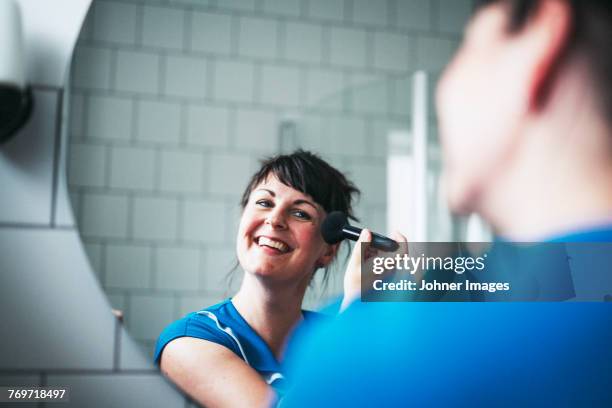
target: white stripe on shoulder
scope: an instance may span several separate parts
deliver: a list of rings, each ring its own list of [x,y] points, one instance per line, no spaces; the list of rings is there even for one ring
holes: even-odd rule
[[[234,340],[238,347],[242,355],[243,360],[250,366],[250,364],[247,358],[243,348],[240,342],[230,327],[223,326],[219,321],[216,315],[208,310],[203,310],[196,313],[209,317],[209,318],[214,321],[218,329],[224,332],[230,336]]]
[[[277,372],[270,375],[265,379],[267,384],[270,385],[275,381],[280,379],[284,379],[284,376],[280,373]]]

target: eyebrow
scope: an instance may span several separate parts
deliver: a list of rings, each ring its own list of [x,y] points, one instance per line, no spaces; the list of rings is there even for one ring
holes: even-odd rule
[[[318,210],[315,204],[310,201],[303,199],[297,199],[299,200],[295,200],[293,204],[297,204],[298,205],[303,204],[307,204],[311,206],[316,210],[318,211]],[[254,191],[263,191],[269,193],[272,197],[276,197],[276,193],[273,191],[268,189],[262,188],[258,189]]]

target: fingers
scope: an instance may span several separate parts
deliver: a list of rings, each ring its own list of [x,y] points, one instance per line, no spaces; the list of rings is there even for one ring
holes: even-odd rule
[[[398,242],[399,246],[398,250],[395,252],[400,253],[408,253],[408,242],[406,237],[402,234],[399,231],[395,230],[389,236],[397,242]]]
[[[358,241],[356,242],[358,243],[368,242],[367,243],[371,242],[371,238],[372,236],[370,230],[369,230],[366,228],[361,231]]]
[[[402,242],[407,242],[407,238],[398,231],[396,230],[395,230],[391,233],[390,237],[399,243]]]
[[[371,240],[372,236],[370,231],[367,229],[363,229],[361,232],[359,237],[355,244],[355,248],[353,252],[354,255],[357,255],[356,261],[361,262],[361,254],[363,250],[366,258],[371,249]]]
[[[341,309],[342,310],[355,299],[359,296],[361,288],[361,273],[362,251],[365,251],[366,256],[371,240],[371,232],[366,229],[362,230],[358,239],[353,249],[344,277],[344,297]]]

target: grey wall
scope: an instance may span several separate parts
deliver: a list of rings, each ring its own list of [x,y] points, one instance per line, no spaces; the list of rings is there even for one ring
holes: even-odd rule
[[[151,355],[156,337],[165,325],[188,312],[212,304],[233,293],[224,278],[235,260],[234,239],[239,216],[238,199],[259,158],[279,151],[279,123],[288,119],[295,122],[297,136],[292,145],[314,150],[352,177],[364,193],[356,213],[370,227],[384,232],[386,220],[386,131],[410,128],[410,76],[415,69],[427,69],[434,81],[458,44],[460,32],[473,7],[470,0],[274,0],[162,1],[119,0],[94,2],[77,45],[71,79],[69,177],[72,198],[82,239],[93,266],[113,306],[124,311],[127,328],[141,346]],[[313,291],[307,295],[307,306],[315,306],[341,289],[341,273],[336,273],[327,292]]]

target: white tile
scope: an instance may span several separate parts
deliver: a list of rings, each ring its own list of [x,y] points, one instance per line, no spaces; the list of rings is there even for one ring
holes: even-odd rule
[[[231,27],[231,19],[229,15],[218,13],[209,13],[196,11],[192,13],[191,38],[191,46],[193,50],[218,53],[222,54],[229,55],[231,51],[232,40]]]
[[[236,254],[234,247],[224,247],[222,248],[210,248],[206,250],[204,255],[205,259],[204,275],[205,289],[211,291],[215,291],[221,293],[225,297],[233,294],[232,292],[238,288],[242,279],[243,270],[239,267],[232,271],[238,260]]]
[[[72,82],[75,87],[93,89],[110,89],[111,58],[111,53],[110,49],[89,47],[80,45],[75,50],[72,71]]]
[[[127,197],[101,194],[86,193],[83,195],[82,214],[82,221],[80,225],[81,232],[87,237],[96,237],[121,238],[127,236],[127,222],[128,204]]]
[[[317,64],[321,63],[322,57],[322,26],[311,24],[306,24],[298,22],[286,22],[285,53],[286,58],[290,60]]]
[[[78,220],[80,219],[80,215],[81,211],[80,206],[80,194],[74,190],[69,192],[69,197],[70,205],[72,209],[75,219]]]
[[[123,312],[126,310],[127,305],[126,300],[126,296],[121,289],[116,290],[105,288],[105,292],[109,301],[111,308]]]
[[[408,35],[380,32],[374,34],[374,66],[378,68],[404,72],[410,71],[413,64],[411,58],[414,46],[411,38]]]
[[[124,44],[134,44],[136,39],[136,29],[137,5],[133,4],[110,1],[97,1],[94,6],[95,10],[93,20],[93,37],[95,40],[119,43]]]
[[[300,0],[263,0],[263,7],[265,12],[275,14],[279,14],[288,16],[292,16],[296,17],[300,15]]]
[[[252,64],[240,62],[226,61],[216,61],[215,66],[214,79],[215,77],[214,95],[216,99],[225,100],[247,102],[252,102],[254,97],[254,68]]]
[[[152,361],[154,357],[155,346],[156,340],[152,339],[146,339],[142,340],[135,340],[134,342],[137,347],[147,360]]]
[[[225,147],[229,146],[229,112],[227,108],[209,106],[191,105],[187,109],[187,140],[189,144],[200,146]]]
[[[173,311],[174,305],[174,298],[169,296],[161,295],[133,295],[130,297],[129,316],[126,316],[126,323],[128,326],[130,334],[137,340],[156,340],[164,328],[174,320],[174,315]]]
[[[69,107],[68,111],[69,123],[69,127],[68,132],[71,137],[78,139],[83,138],[85,131],[84,121],[85,105],[85,99],[84,95],[73,89],[69,95]]]
[[[56,178],[57,182],[54,187],[54,191],[52,221],[59,227],[72,228],[76,228],[76,220],[70,203],[68,181],[68,173],[67,164],[69,160],[68,155],[70,137],[68,132],[62,131],[60,134],[60,143],[56,161],[57,165],[56,172]],[[64,104],[62,114],[63,121],[66,122],[67,108],[67,104]]]
[[[77,39],[77,42],[81,42],[83,40],[88,40],[92,39],[93,33],[93,23],[95,4],[94,6],[90,6],[86,13],[84,21],[80,32]]]
[[[439,0],[438,11],[437,27],[439,31],[444,32],[458,34],[462,33],[465,25],[471,17],[473,8],[473,1],[469,0]]]
[[[421,30],[428,30],[431,26],[431,0],[397,0],[397,11],[396,22],[399,27],[408,29]]]
[[[264,58],[275,58],[277,55],[277,20],[251,17],[241,17],[240,22],[239,51],[240,55]]]
[[[238,200],[231,199],[230,204],[226,203],[226,215],[227,219],[226,226],[226,243],[231,246],[235,246],[236,239],[242,214],[242,208]],[[241,192],[241,196],[244,191],[244,188]],[[245,187],[246,190],[246,184]]]
[[[107,245],[106,249],[105,276],[105,287],[111,288],[132,289],[144,289],[150,287],[151,260],[151,248],[144,246],[140,246],[124,244],[122,245]]]
[[[156,255],[156,288],[160,289],[177,290],[199,290],[200,257],[200,251],[197,249],[183,248],[158,248]]]
[[[165,379],[159,373],[143,374],[128,374],[124,373],[110,374],[93,374],[77,373],[79,374],[48,375],[48,386],[69,386],[71,390],[70,399],[70,405],[77,407],[100,408],[137,407],[158,408],[185,408],[185,398]]]
[[[180,9],[174,9],[163,7],[154,7],[145,5],[143,9],[143,14],[142,41],[145,46],[151,46],[172,49],[183,49],[183,30],[185,25],[184,18],[184,11]]]
[[[393,231],[387,231],[387,214],[386,210],[384,206],[373,206],[370,211],[370,216],[368,222],[368,226],[374,231],[379,231],[380,233],[387,234]]]
[[[332,27],[331,32],[330,57],[332,64],[340,66],[348,66],[361,68],[366,66],[366,31],[348,28],[340,28]]]
[[[110,186],[116,188],[122,188],[140,190],[149,190],[153,189],[155,182],[154,178],[155,174],[155,150],[148,148],[118,147],[112,147],[111,152],[110,175]]]
[[[155,101],[141,101],[139,104],[137,134],[137,139],[142,141],[174,144],[178,143],[180,136],[180,123],[181,117],[179,104]]]
[[[195,5],[203,7],[207,6],[216,5],[217,0],[168,0],[170,4],[171,3],[178,4]]]
[[[118,367],[121,370],[152,370],[157,371],[157,367],[154,366],[152,358],[144,354],[134,341],[129,335],[125,327],[121,325],[119,337],[120,336],[119,362]]]
[[[133,114],[133,104],[131,100],[122,98],[102,96],[90,96],[87,105],[87,138],[97,138],[109,140],[128,140],[131,138]]]
[[[163,151],[161,155],[161,172],[160,187],[162,191],[172,192],[195,193],[202,192],[204,172],[204,160],[201,153],[194,153],[186,151]]]
[[[365,121],[359,118],[345,117],[343,116],[330,119],[329,141],[330,153],[335,154],[364,156],[367,152],[366,140]]]
[[[133,233],[135,238],[150,240],[175,240],[177,236],[178,204],[177,200],[165,198],[141,197],[135,197],[133,205],[134,206],[133,217]]]
[[[0,374],[0,383],[4,387],[16,387],[41,386],[42,382],[39,375],[32,375],[16,373],[14,374],[2,373],[4,374]],[[27,408],[36,408],[39,406],[37,402],[29,403],[19,401],[19,403],[15,402],[13,405],[7,402],[3,402],[3,405],[8,407],[13,406]]]
[[[179,306],[179,317],[182,317],[190,313],[195,312],[216,304],[220,302],[226,298],[220,294],[218,295],[203,295],[185,296],[181,296]]]
[[[309,70],[307,73],[306,100],[307,106],[318,108],[323,108],[342,109],[344,105],[344,78],[342,73],[338,71],[326,70]]]
[[[326,144],[327,139],[324,134],[323,127],[324,121],[322,117],[323,116],[312,114],[302,116],[298,122],[298,147],[303,149],[310,150],[317,152],[324,151],[326,150],[327,142]]]
[[[246,155],[232,154],[228,153],[226,154],[215,154],[210,159],[208,178],[208,187],[210,192],[235,196],[240,196],[248,181],[252,174],[251,159]]]
[[[4,333],[19,333],[14,336],[1,336],[0,343],[2,354],[0,361],[0,370],[5,372],[12,369],[42,372],[49,370],[68,370],[73,369],[108,370],[112,369],[114,332],[114,321],[108,307],[108,303],[94,275],[90,273],[85,254],[82,249],[80,237],[77,230],[1,228],[0,233],[0,258],[2,262],[2,296],[0,300],[0,319]]]
[[[242,11],[255,11],[255,0],[222,0],[217,2],[218,7],[222,9],[226,9]]]
[[[457,42],[446,38],[424,37],[417,38],[417,60],[418,68],[436,72],[441,71],[450,61],[453,55],[457,45]]]
[[[251,110],[241,109],[237,111],[236,122],[236,131],[235,144],[237,148],[272,153],[278,148],[278,142],[279,124],[274,113],[270,111],[260,110]]]
[[[264,66],[262,69],[262,77],[261,96],[262,102],[277,105],[284,105],[295,106],[299,105],[300,99],[300,72],[298,68],[288,67]]]
[[[322,19],[338,21],[342,21],[344,17],[344,0],[309,0],[308,5],[308,12],[309,16]]]
[[[141,93],[157,94],[159,86],[159,56],[154,54],[132,51],[123,51],[119,50],[117,53],[117,59],[116,80],[115,89],[123,91],[129,91]]]
[[[412,110],[412,80],[411,76],[403,76],[392,79],[392,87],[394,91],[393,101],[391,109],[392,113],[400,115],[410,115]]]
[[[408,122],[403,123],[395,120],[381,119],[377,119],[372,122],[372,127],[370,137],[370,146],[369,153],[375,156],[382,158],[388,156],[388,137],[391,132],[400,131],[408,132],[410,127]]]
[[[367,113],[371,113],[386,114],[388,109],[389,100],[388,94],[389,88],[388,83],[386,78],[381,76],[359,75],[354,75],[350,78],[353,85],[352,94],[352,104],[354,112]]]
[[[91,266],[96,276],[100,277],[102,272],[102,260],[103,252],[101,244],[89,243],[84,243],[84,248]]]
[[[362,192],[360,204],[365,205],[379,204],[384,205],[386,201],[386,165],[384,162],[380,163],[375,163],[370,161],[366,162],[359,162],[353,161],[350,167],[351,179],[358,180],[358,185]]]
[[[387,26],[387,0],[379,0],[375,1],[371,0],[353,0],[353,21],[359,23],[381,26]]]
[[[226,231],[227,217],[224,203],[204,200],[185,200],[183,207],[182,233],[185,240],[194,242],[211,243],[222,243],[226,241]]]
[[[184,57],[168,56],[167,59],[165,75],[165,94],[174,96],[194,98],[202,98],[206,97],[206,75],[207,71],[206,66],[206,60],[201,58]]]
[[[106,146],[82,144],[73,144],[70,146],[69,163],[69,181],[71,185],[84,186],[104,186],[105,182],[106,162]]]
[[[2,189],[0,196],[0,222],[19,223],[33,223],[50,225],[52,215],[51,211],[54,161],[54,146],[58,103],[58,91],[34,91],[34,105],[36,106],[28,123],[15,134],[13,138],[0,146],[0,185]]]

